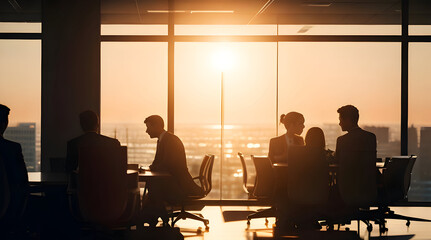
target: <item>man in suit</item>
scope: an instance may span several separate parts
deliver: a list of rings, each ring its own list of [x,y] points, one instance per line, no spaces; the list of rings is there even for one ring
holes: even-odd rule
[[[359,202],[366,202],[376,197],[377,192],[376,185],[376,175],[378,171],[375,164],[376,160],[376,137],[373,133],[363,130],[358,126],[359,112],[357,108],[351,105],[347,105],[338,109],[339,117],[339,123],[342,130],[348,133],[337,138],[335,156],[336,160],[339,165],[339,172],[337,173],[339,189],[344,202],[351,205],[361,204]]]
[[[5,215],[6,223],[13,223],[19,220],[23,213],[25,208],[26,201],[28,197],[28,190],[29,186],[28,181],[28,175],[22,152],[21,144],[4,139],[3,135],[9,123],[8,117],[10,110],[7,106],[0,104],[0,157],[4,164],[10,191],[10,203]],[[3,228],[4,224],[2,224]]]
[[[144,122],[147,128],[146,132],[149,134],[150,138],[158,138],[156,154],[154,160],[150,166],[151,171],[164,171],[169,172],[172,176],[172,178],[162,182],[151,183],[149,187],[149,198],[156,197],[157,201],[164,200],[170,202],[177,202],[182,200],[185,196],[192,195],[198,195],[202,194],[202,190],[194,181],[188,170],[185,151],[182,141],[175,135],[164,130],[164,121],[159,115],[153,115],[146,118]]]
[[[81,128],[85,133],[67,142],[67,148],[66,171],[69,173],[73,171],[78,170],[79,166],[79,149],[82,147],[103,146],[110,147],[120,147],[120,142],[116,139],[105,136],[98,133],[99,129],[99,119],[97,115],[94,111],[88,110],[83,112],[79,115]]]

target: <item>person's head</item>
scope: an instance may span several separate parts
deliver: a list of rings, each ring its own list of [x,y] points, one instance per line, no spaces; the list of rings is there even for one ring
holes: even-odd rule
[[[151,115],[144,120],[144,124],[145,123],[147,128],[146,131],[149,134],[150,138],[157,138],[161,135],[160,134],[164,132],[164,123],[163,118],[158,115]]]
[[[359,112],[357,108],[352,105],[347,105],[340,107],[337,111],[339,114],[339,124],[341,127],[343,132],[344,131],[348,131],[354,128],[358,127]]]
[[[8,118],[10,110],[7,106],[0,104],[0,133],[2,136],[7,127],[9,122]]]
[[[313,127],[308,130],[306,135],[305,138],[305,142],[306,146],[316,147],[324,149],[326,145],[325,141],[325,137],[322,129],[317,127]]]
[[[290,112],[286,114],[282,114],[280,117],[280,123],[283,123],[286,129],[287,133],[300,135],[303,132],[305,119],[303,115],[301,113],[295,112]]]
[[[83,131],[86,132],[97,132],[99,128],[99,120],[98,116],[95,112],[91,110],[86,110],[88,111],[81,112],[79,116],[80,120],[80,124]]]

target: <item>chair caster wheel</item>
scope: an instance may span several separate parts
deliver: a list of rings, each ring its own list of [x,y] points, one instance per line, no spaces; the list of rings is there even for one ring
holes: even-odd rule
[[[348,227],[345,228],[346,231],[350,231],[350,228]]]
[[[410,226],[410,222],[411,221],[407,220],[406,225],[408,228]]]
[[[208,227],[210,226],[206,226],[205,229],[206,232],[208,232],[210,228]]]
[[[200,227],[198,227],[197,232],[198,235],[202,234],[202,228]]]
[[[247,219],[247,225],[249,226],[251,224],[249,219],[248,221]]]
[[[368,224],[367,229],[368,232],[372,232],[373,228],[374,227],[370,224]]]

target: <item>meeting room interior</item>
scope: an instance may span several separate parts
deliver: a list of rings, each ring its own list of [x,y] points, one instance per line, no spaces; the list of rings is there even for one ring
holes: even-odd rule
[[[431,239],[431,1],[424,0],[24,0],[0,1],[0,239],[207,239],[259,240],[264,239]]]

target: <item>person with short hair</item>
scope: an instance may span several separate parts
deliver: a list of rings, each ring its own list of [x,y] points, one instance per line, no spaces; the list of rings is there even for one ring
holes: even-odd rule
[[[26,166],[22,152],[22,148],[19,143],[8,140],[5,139],[3,135],[8,126],[9,118],[8,118],[10,110],[7,106],[0,104],[0,158],[4,163],[5,168],[10,191],[10,202],[5,214],[5,223],[12,224],[16,223],[22,216],[24,212],[26,203],[28,196],[29,185],[28,180],[28,175]]]
[[[202,190],[194,181],[188,170],[184,146],[180,138],[164,129],[164,121],[159,115],[151,115],[145,119],[146,131],[151,138],[157,138],[157,146],[154,160],[150,166],[150,171],[161,171],[170,173],[173,177],[154,181],[148,182],[148,195],[143,204],[143,213],[146,217],[149,225],[155,225],[159,216],[167,218],[164,203],[180,203],[187,196],[198,196],[203,194]]]
[[[95,112],[91,110],[87,110],[80,113],[79,118],[81,127],[84,132],[83,134],[75,138],[68,141],[67,146],[66,171],[69,173],[78,169],[79,165],[79,149],[82,147],[103,146],[110,147],[120,147],[120,142],[116,139],[112,138],[99,134],[99,120],[98,116]]]
[[[303,132],[305,119],[301,113],[295,112],[288,112],[290,113],[280,115],[280,123],[283,123],[286,129],[286,134],[273,138],[270,140],[268,157],[271,159],[272,163],[278,163],[282,162],[287,163],[288,146],[304,146],[304,139],[300,136]]]

